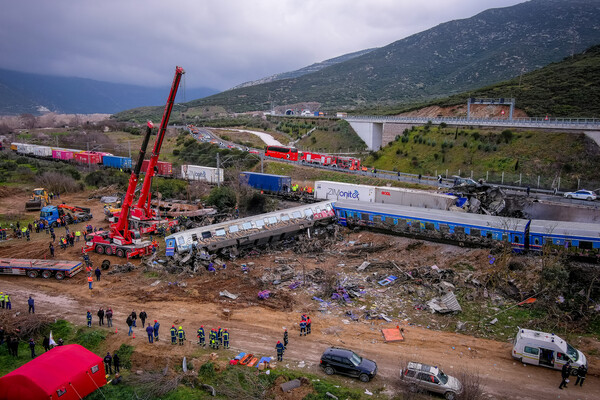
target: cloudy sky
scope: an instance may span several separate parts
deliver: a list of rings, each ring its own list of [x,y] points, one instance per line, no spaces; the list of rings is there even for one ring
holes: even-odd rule
[[[486,9],[511,6],[524,0],[288,0],[101,0],[36,0],[14,1],[4,0],[0,17],[0,68],[52,75],[74,76],[105,81],[152,86],[163,86],[170,83],[175,65],[181,65],[186,69],[185,82],[188,88],[205,87],[223,90],[244,82],[295,69],[348,53],[372,47],[380,47],[450,20],[468,18]]]

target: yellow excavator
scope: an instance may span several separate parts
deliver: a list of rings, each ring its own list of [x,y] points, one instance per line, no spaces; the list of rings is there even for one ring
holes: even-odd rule
[[[35,188],[32,192],[31,198],[25,203],[25,211],[33,211],[40,210],[44,207],[50,204],[49,194],[46,189],[42,188]]]

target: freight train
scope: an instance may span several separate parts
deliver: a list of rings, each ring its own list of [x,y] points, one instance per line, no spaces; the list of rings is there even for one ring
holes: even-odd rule
[[[366,227],[416,238],[441,241],[461,245],[469,245],[487,247],[493,247],[507,242],[515,252],[541,252],[545,248],[563,252],[568,255],[585,257],[600,260],[600,224],[541,220],[532,220],[464,213],[405,206],[357,201],[336,201],[333,205],[339,224],[349,227]]]
[[[271,158],[282,159],[290,161],[299,161],[303,163],[315,164],[350,170],[362,170],[360,159],[350,157],[346,157],[310,152],[302,152],[295,148],[292,148],[280,146],[267,146],[265,149],[265,156]]]
[[[125,171],[130,171],[133,166],[131,158],[115,156],[110,153],[79,150],[39,145],[20,143],[11,143],[11,149],[18,154],[38,158],[59,161],[70,162],[85,165],[97,165],[109,168],[119,169]],[[173,177],[173,169],[171,163],[158,161],[157,166],[157,176],[168,177]],[[142,166],[142,172],[146,171],[148,163],[146,159]]]

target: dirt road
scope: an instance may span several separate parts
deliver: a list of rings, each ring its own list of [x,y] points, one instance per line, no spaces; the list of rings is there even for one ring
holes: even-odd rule
[[[224,288],[234,292],[243,292],[247,286],[254,289],[251,277],[237,276],[238,272],[230,268],[217,275],[183,276],[176,277],[163,274],[144,273],[141,269],[127,274],[103,274],[100,282],[94,282],[93,294],[88,290],[84,273],[61,282],[52,279],[0,276],[0,288],[13,296],[13,311],[27,310],[26,300],[30,294],[36,299],[36,311],[84,326],[86,310],[91,309],[94,316],[93,323],[97,324],[95,313],[100,307],[112,307],[115,311],[114,321],[119,333],[110,330],[107,350],[113,351],[123,343],[135,345],[134,369],[162,368],[167,357],[178,363],[184,355],[190,356],[196,349],[195,330],[202,324],[207,328],[220,326],[229,328],[232,350],[274,356],[276,341],[281,339],[284,326],[290,331],[290,344],[283,364],[298,369],[298,361],[304,361],[308,369],[320,375],[318,364],[321,353],[327,346],[334,345],[350,348],[378,363],[379,374],[375,381],[366,385],[370,390],[384,386],[391,391],[398,376],[398,367],[401,361],[416,360],[440,366],[450,375],[464,369],[480,373],[486,394],[495,399],[597,399],[600,392],[597,357],[590,357],[590,372],[584,388],[575,388],[571,382],[567,390],[559,390],[560,372],[521,364],[511,358],[511,344],[403,324],[406,340],[401,343],[384,343],[380,330],[403,323],[397,318],[391,324],[378,320],[344,323],[340,317],[328,311],[321,312],[303,289],[292,291],[285,312],[283,305],[276,308],[260,306],[255,298],[246,297],[233,301],[219,297],[218,292]],[[149,345],[141,327],[136,328],[136,339],[127,336],[126,316],[133,308],[137,311],[146,310],[150,321],[157,319],[161,324],[161,342]],[[32,241],[14,240],[0,245],[0,257],[40,256],[45,253],[48,239],[45,234],[36,234]],[[168,342],[170,324],[183,325],[189,339],[185,346],[171,346]],[[309,312],[313,322],[313,334],[306,337],[298,337],[298,319],[303,312]],[[81,259],[78,247],[65,251],[57,250],[57,258]],[[273,266],[273,258],[263,256],[246,261]],[[79,198],[73,198],[78,204],[98,207],[98,203]],[[222,315],[223,308],[232,310],[232,317],[227,322]],[[465,249],[445,250],[466,257]],[[333,268],[340,260],[332,259],[327,262]],[[174,280],[185,281],[185,288],[175,284]],[[99,255],[93,255],[94,265],[99,265]],[[301,261],[308,264],[314,262],[308,258]],[[94,224],[101,223],[99,216]],[[162,282],[152,286],[158,279]]]

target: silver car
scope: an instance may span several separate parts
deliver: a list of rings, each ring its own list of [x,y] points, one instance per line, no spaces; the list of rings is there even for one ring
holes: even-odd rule
[[[432,366],[415,362],[409,362],[406,368],[401,370],[401,378],[404,383],[408,384],[410,389],[414,391],[421,389],[436,393],[443,394],[447,400],[454,400],[463,392],[463,387],[459,380],[451,376],[445,374],[437,367]]]
[[[568,192],[564,194],[564,197],[571,199],[579,199],[583,200],[592,201],[597,199],[597,196],[595,192],[588,190],[579,190],[575,192]]]

